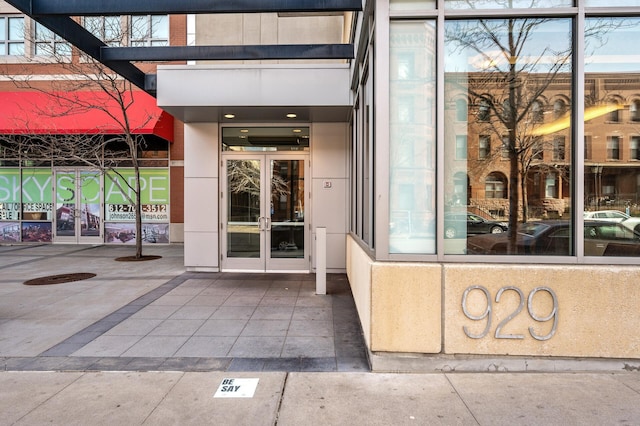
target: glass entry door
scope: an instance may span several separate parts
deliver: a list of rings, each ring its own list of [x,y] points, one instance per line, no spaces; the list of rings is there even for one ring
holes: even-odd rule
[[[281,271],[309,271],[309,235],[305,212],[308,207],[308,192],[304,186],[308,171],[307,155],[267,154],[223,154],[222,185],[222,202],[221,269],[226,270]]]
[[[55,203],[56,208],[54,242],[98,244],[103,242],[102,197],[102,183],[101,174],[95,171],[79,170],[58,170],[55,174]]]

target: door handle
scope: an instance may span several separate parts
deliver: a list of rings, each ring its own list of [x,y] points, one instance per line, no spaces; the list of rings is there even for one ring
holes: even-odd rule
[[[259,231],[264,231],[265,229],[265,227],[263,225],[263,220],[266,218],[262,217],[259,217],[258,220],[258,225]]]
[[[268,218],[265,218],[266,227],[265,228],[266,231],[270,231],[271,229],[271,219],[267,217]]]

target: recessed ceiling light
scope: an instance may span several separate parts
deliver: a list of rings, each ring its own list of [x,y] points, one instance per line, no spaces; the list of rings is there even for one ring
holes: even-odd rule
[[[247,129],[241,129],[240,132],[243,133],[247,133],[250,131]]]
[[[224,117],[228,119],[232,119],[236,117],[235,116],[234,114],[225,114]]]
[[[298,115],[294,113],[290,113],[285,116],[288,118],[296,118],[297,116]]]
[[[300,133],[303,131],[300,129],[293,129],[293,133]]]

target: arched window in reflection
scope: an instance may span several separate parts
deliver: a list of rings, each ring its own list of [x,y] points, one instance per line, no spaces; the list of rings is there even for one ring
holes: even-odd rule
[[[485,180],[485,198],[490,199],[507,199],[507,179],[505,175],[501,173],[497,172],[493,172],[488,175]]]
[[[562,99],[557,99],[554,103],[554,118],[557,119],[562,117],[567,111],[567,106],[566,102]]]
[[[460,122],[462,122],[467,121],[468,115],[468,111],[467,104],[466,100],[462,99],[457,99],[455,104],[456,110],[456,120]]]
[[[537,100],[532,103],[531,108],[531,118],[534,123],[540,123],[544,121],[544,107],[542,102],[538,100]]]
[[[609,102],[610,104],[617,107],[617,108],[611,111],[608,116],[608,121],[611,122],[618,122],[620,121],[619,106],[619,102],[614,100],[613,100]]]
[[[512,111],[512,106],[509,100],[510,99],[505,99],[502,104],[502,114],[503,120],[508,123],[511,119]]]
[[[488,122],[490,117],[490,106],[489,102],[485,99],[481,99],[478,104],[478,113],[477,117],[478,121],[483,122]]]

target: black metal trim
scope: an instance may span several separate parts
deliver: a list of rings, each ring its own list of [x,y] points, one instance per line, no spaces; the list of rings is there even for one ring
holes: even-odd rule
[[[31,0],[30,12],[34,15],[98,16],[119,15],[178,14],[227,13],[255,13],[278,12],[323,12],[346,11],[362,11],[362,0],[177,0],[138,0],[133,2],[129,0],[110,0],[106,1],[84,0]]]
[[[7,0],[7,2],[19,10],[33,18],[46,27],[94,59],[101,62],[106,66],[141,89],[145,90],[145,74],[138,68],[132,64],[127,62],[106,62],[101,60],[101,48],[106,46],[103,42],[94,36],[70,17],[56,16],[38,16],[37,19],[30,13],[30,0]]]
[[[101,1],[79,0],[5,0],[9,4],[46,27],[91,57],[100,62],[136,86],[155,96],[155,76],[148,76],[131,62],[140,61],[230,60],[343,59],[354,59],[354,46],[350,44],[285,45],[233,46],[178,46],[156,47],[109,47],[76,22],[71,16],[88,16],[166,14],[229,13],[296,12],[313,13],[362,10],[362,0],[150,0],[117,0]]]
[[[199,60],[267,60],[306,59],[354,59],[354,46],[350,44],[306,44],[304,45],[257,45],[225,46],[175,46],[153,47],[101,47],[101,61],[105,62],[120,61],[176,61]]]

